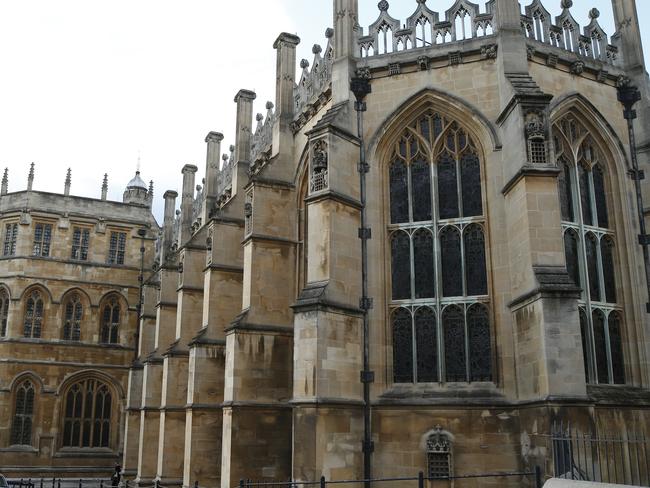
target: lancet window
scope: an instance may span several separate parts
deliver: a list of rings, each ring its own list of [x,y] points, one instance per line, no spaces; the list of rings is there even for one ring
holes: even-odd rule
[[[492,342],[491,338],[486,249],[486,221],[483,210],[480,158],[478,148],[467,131],[441,114],[429,111],[406,128],[392,150],[389,162],[390,223],[388,227],[391,253],[391,321],[393,340],[393,373],[395,383],[492,381]]]
[[[112,407],[112,395],[107,385],[96,379],[87,379],[71,386],[65,396],[63,440],[63,447],[74,448],[110,448],[110,434]]]
[[[63,335],[64,340],[79,341],[81,333],[81,322],[83,315],[83,307],[79,295],[75,293],[66,300],[64,307],[64,312]]]
[[[27,446],[32,445],[32,432],[33,424],[35,391],[33,383],[29,380],[25,380],[18,387],[16,391],[14,411],[11,434],[11,445],[23,445]]]
[[[25,338],[41,338],[44,310],[44,306],[42,297],[39,291],[33,290],[28,296],[26,300],[25,305],[23,328],[23,334]]]
[[[554,141],[558,165],[560,170],[559,185],[560,203],[567,270],[574,282],[583,289],[580,304],[580,322],[586,375],[588,383],[611,384],[624,384],[625,380],[622,332],[624,326],[616,283],[616,236],[611,225],[608,207],[608,183],[604,155],[587,128],[577,119],[571,115],[566,115],[554,125]]]
[[[7,292],[4,288],[0,288],[0,337],[5,337],[7,333],[8,322],[9,302],[10,304],[9,296]]]
[[[110,344],[115,344],[119,342],[119,330],[121,318],[121,310],[119,302],[116,297],[112,297],[104,303],[101,313],[101,343]]]

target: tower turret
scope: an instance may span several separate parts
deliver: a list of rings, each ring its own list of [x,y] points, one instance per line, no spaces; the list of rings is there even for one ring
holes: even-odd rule
[[[127,185],[126,189],[123,195],[123,203],[133,203],[137,204],[148,205],[148,189],[146,184],[140,176],[140,171],[138,170],[135,175]]]

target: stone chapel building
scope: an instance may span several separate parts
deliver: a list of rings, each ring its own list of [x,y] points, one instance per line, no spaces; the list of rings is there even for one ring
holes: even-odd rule
[[[302,60],[295,80],[297,36],[282,33],[273,46],[277,55],[276,100],[253,120],[255,93],[242,89],[237,95],[236,138],[220,165],[222,134],[211,132],[206,139],[205,188],[195,196],[196,166],[184,166],[180,214],[175,218],[175,193],[166,193],[160,268],[146,286],[139,359],[130,370],[124,457],[126,475],[140,485],[234,487],[242,479],[278,481],[412,476],[423,470],[432,476],[530,470],[539,465],[552,476],[557,449],[549,436],[556,425],[568,425],[579,435],[650,436],[650,340],[647,285],[635,185],[639,182],[647,203],[650,186],[634,166],[626,117],[634,123],[640,167],[647,170],[650,154],[650,94],[634,0],[612,0],[617,30],[610,39],[600,26],[596,8],[583,28],[575,21],[573,1],[562,0],[560,16],[553,17],[539,0],[520,6],[517,0],[492,0],[483,5],[457,0],[443,13],[418,0],[409,19],[393,19],[388,1],[379,1],[379,18],[368,28],[358,26],[358,0],[333,0],[333,28],[326,29],[327,47],[313,46],[314,61]],[[501,486],[520,486],[521,480],[504,479]],[[641,93],[634,121],[635,86]]]
[[[108,184],[105,175],[100,200],[70,195],[71,177],[69,169],[63,195],[33,190],[34,168],[32,163],[26,190],[8,193],[8,175],[5,169],[0,199],[0,473],[13,478],[94,478],[109,476],[115,464],[121,462],[129,368],[136,354],[140,275],[150,276],[159,228],[152,214],[153,187],[148,188],[137,173],[127,186],[121,202],[107,200]]]

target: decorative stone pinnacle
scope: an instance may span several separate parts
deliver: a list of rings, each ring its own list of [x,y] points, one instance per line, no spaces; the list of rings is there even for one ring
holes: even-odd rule
[[[274,108],[274,104],[270,101],[267,101],[266,104],[266,109],[268,110],[272,110]]]
[[[7,194],[8,190],[8,168],[6,168],[5,167],[1,185],[0,194],[4,195]]]
[[[235,151],[235,147],[234,145],[230,145],[229,150],[231,151],[229,152],[233,152]]]
[[[257,113],[256,116],[256,121],[259,122],[263,121],[264,117],[263,114],[259,113]],[[226,156],[227,158],[227,155],[223,155]]]
[[[573,5],[573,0],[562,0],[561,5],[562,8],[565,9],[570,9]]]
[[[386,11],[388,10],[390,5],[389,5],[388,1],[384,0],[382,0],[378,3],[378,7],[380,11]]]
[[[68,168],[67,170],[65,182],[64,187],[64,194],[69,196],[71,184],[71,168]]]
[[[30,165],[30,168],[28,176],[28,191],[31,191],[33,186],[34,176],[34,171],[35,163],[32,162]]]
[[[322,47],[318,44],[314,44],[312,48],[312,52],[314,55],[319,54],[322,52]]]
[[[325,32],[325,36],[327,39],[331,39],[334,35],[334,29],[328,27]]]
[[[302,59],[300,62],[300,67],[303,69],[307,69],[309,66],[309,61],[306,59]]]
[[[229,159],[229,155],[225,153],[222,156],[222,160],[227,163],[228,159]]]
[[[417,0],[417,3],[420,4],[425,4],[427,0]]]
[[[153,180],[150,180],[149,187],[149,195],[152,196],[153,196],[154,187],[154,183]]]
[[[600,15],[600,13],[598,9],[596,8],[592,8],[589,13],[589,18],[593,20],[598,19]]]

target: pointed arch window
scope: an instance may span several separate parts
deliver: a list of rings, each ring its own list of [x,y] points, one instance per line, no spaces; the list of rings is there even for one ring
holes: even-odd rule
[[[106,344],[117,344],[119,341],[119,331],[121,319],[121,310],[119,302],[116,297],[111,297],[103,304],[101,312],[101,329],[100,342]]]
[[[480,156],[477,147],[469,134],[455,122],[434,111],[428,111],[406,128],[392,150],[388,168],[390,219],[388,230],[391,254],[391,322],[393,334],[393,371],[395,383],[468,382],[492,381],[492,344],[490,324],[486,239]]]
[[[75,293],[66,300],[64,307],[63,340],[78,341],[81,339],[81,323],[83,315],[83,306],[79,294]]]
[[[35,398],[35,390],[34,385],[31,380],[26,380],[20,384],[16,390],[14,412],[11,435],[11,445],[32,446],[32,436]]]
[[[113,408],[111,391],[105,383],[95,379],[86,379],[73,385],[66,391],[65,398],[63,435],[63,447],[70,448],[106,448],[110,447],[111,417]]]
[[[41,293],[35,290],[35,291],[30,292],[25,302],[23,332],[25,338],[41,338],[44,310],[44,306]]]
[[[8,292],[4,288],[0,288],[0,337],[4,337],[7,335],[8,319],[9,305],[10,301]]]
[[[616,284],[616,237],[611,225],[608,207],[608,182],[605,159],[601,150],[584,124],[572,114],[568,114],[555,123],[553,128],[556,154],[560,173],[558,187],[559,193],[567,271],[572,279],[582,290],[580,305],[580,320],[586,378],[589,383],[608,384],[625,384],[622,331],[623,324]]]

